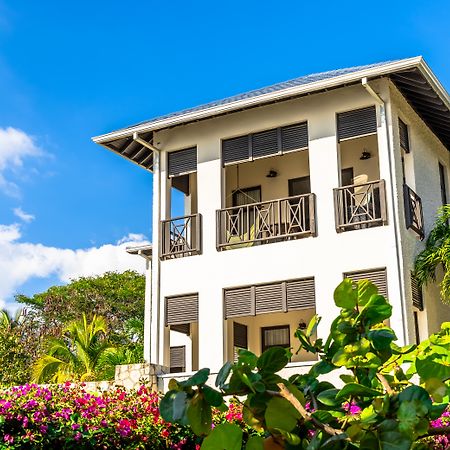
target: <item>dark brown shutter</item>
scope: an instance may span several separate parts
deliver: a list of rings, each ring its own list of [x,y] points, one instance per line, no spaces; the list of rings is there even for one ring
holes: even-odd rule
[[[190,323],[198,321],[198,294],[192,294],[190,295],[171,297],[166,298],[165,307],[166,321],[166,325],[176,325]]]
[[[186,363],[186,346],[175,346],[170,348],[170,366],[171,372],[184,372]]]
[[[249,140],[249,135],[228,139],[222,141],[222,161],[224,165],[250,160],[251,156],[251,152]]]
[[[307,278],[303,279],[288,281],[286,283],[287,310],[289,311],[315,308],[316,304],[315,297],[315,287],[314,278]]]
[[[284,312],[283,303],[283,290],[282,283],[271,284],[261,285],[255,286],[255,300],[256,304],[255,309],[256,314],[280,312]]]
[[[267,156],[273,156],[279,154],[281,149],[279,148],[278,129],[274,129],[252,134],[252,155],[254,159],[255,159]]]
[[[370,281],[377,286],[380,295],[383,295],[384,297],[388,297],[387,284],[387,278],[386,267],[381,269],[377,269],[351,272],[344,274],[344,277],[352,279],[353,281],[357,281],[366,279]]]
[[[233,322],[233,333],[234,347],[242,348],[243,349],[247,349],[248,347],[248,337],[247,326],[236,322]]]
[[[288,126],[281,128],[281,140],[282,152],[284,153],[292,151],[304,149],[308,148],[308,130],[307,121],[302,123]]]
[[[400,144],[401,148],[406,152],[404,153],[409,153],[410,151],[408,127],[401,119],[398,119],[399,127]]]
[[[339,142],[343,140],[360,136],[372,134],[377,132],[377,123],[375,106],[371,106],[369,107],[337,114],[337,118],[338,140]]]
[[[190,148],[168,153],[168,171],[169,177],[177,176],[188,173],[196,172],[197,168],[197,148],[195,147]]]
[[[239,317],[244,316],[254,315],[254,297],[252,286],[245,287],[225,290],[224,294],[225,304],[225,318]]]
[[[425,310],[424,309],[423,296],[423,291],[417,280],[411,272],[411,283],[412,299],[413,305],[421,311]]]
[[[174,331],[188,335],[190,334],[190,323],[185,323],[183,324],[171,325],[170,328],[173,332]]]

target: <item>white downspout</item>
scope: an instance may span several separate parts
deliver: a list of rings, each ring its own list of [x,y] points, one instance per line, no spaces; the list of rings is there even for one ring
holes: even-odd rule
[[[160,239],[157,239],[157,242],[152,242],[153,255],[156,257],[156,262],[151,264],[151,275],[150,298],[149,312],[150,316],[149,339],[145,339],[149,343],[148,358],[148,363],[153,363],[160,364],[159,352],[160,342],[159,327],[160,319],[160,303],[159,299],[160,295],[160,260],[159,256],[160,252]],[[159,236],[159,225],[161,212],[160,155],[160,150],[148,142],[139,137],[136,131],[131,138],[135,141],[152,151],[153,151],[153,202],[157,201],[156,210],[156,215],[153,207],[152,228],[154,237],[156,229],[157,236]],[[156,330],[156,343],[152,346],[152,330]],[[153,312],[154,307],[153,303],[153,295],[155,296],[156,302],[156,318]]]
[[[398,217],[396,213],[398,209],[394,206],[397,199],[394,190],[396,179],[394,172],[393,161],[395,156],[391,144],[389,129],[387,121],[387,110],[386,103],[373,89],[368,82],[367,76],[361,79],[362,85],[366,90],[375,100],[380,107],[380,118],[384,123],[386,131],[386,136],[388,152],[389,172],[391,187],[390,191],[393,208],[393,217],[394,231],[396,250],[396,258],[400,287],[400,294],[404,340],[403,345],[407,345],[409,336],[408,329],[406,303],[404,292],[404,277],[402,260],[400,252],[400,229]]]

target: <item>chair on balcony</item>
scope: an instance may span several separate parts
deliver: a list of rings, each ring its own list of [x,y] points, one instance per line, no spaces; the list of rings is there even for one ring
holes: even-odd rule
[[[250,228],[249,232],[238,235],[230,233],[228,230],[226,233],[227,242],[231,245],[224,247],[227,250],[235,248],[241,248],[250,247],[255,244],[254,238],[255,240],[255,223]]]

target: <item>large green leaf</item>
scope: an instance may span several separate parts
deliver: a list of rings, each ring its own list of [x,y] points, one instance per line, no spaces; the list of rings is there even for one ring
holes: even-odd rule
[[[368,339],[372,341],[372,344],[375,349],[380,351],[381,350],[389,349],[392,341],[397,339],[397,338],[393,330],[387,327],[382,327],[384,328],[372,329],[368,334]]]
[[[260,436],[250,436],[248,440],[246,445],[245,450],[264,450],[264,438]]]
[[[241,450],[242,444],[242,437],[243,433],[241,428],[235,424],[225,423],[216,426],[208,436],[204,440],[201,447],[202,450]],[[261,447],[254,446],[249,448],[252,450],[259,450],[263,448]]]
[[[287,354],[286,349],[281,347],[272,347],[265,351],[260,356],[257,361],[257,365],[258,369],[262,372],[271,373],[275,373],[285,367],[289,361]]]
[[[199,436],[207,435],[211,431],[212,421],[212,417],[211,408],[201,393],[197,393],[192,399],[189,404],[187,410],[187,417],[190,425],[194,433]]]
[[[408,387],[401,392],[398,397],[400,402],[417,400],[420,402],[429,410],[431,409],[432,403],[430,396],[427,391],[423,388],[419,386],[413,386]]]
[[[341,401],[336,399],[336,395],[338,394],[339,390],[340,389],[328,389],[326,390],[321,392],[317,397],[318,400],[324,405],[333,407],[341,404]]]
[[[365,306],[373,295],[378,295],[378,289],[371,281],[367,280],[360,280],[357,282],[357,286],[358,304],[361,306]]]
[[[424,358],[416,358],[415,365],[417,372],[422,379],[434,378],[438,378],[444,380],[450,378],[450,354],[448,354],[448,350],[446,350],[447,355],[442,355],[432,354],[431,356]]]
[[[223,402],[222,394],[214,389],[206,385],[202,387],[202,391],[206,400],[210,405],[215,407],[219,407]]]
[[[217,376],[216,381],[215,383],[216,387],[222,388],[225,384],[227,380],[233,365],[231,362],[227,361],[224,365],[220,370]]]
[[[210,369],[206,368],[202,369],[197,372],[187,380],[182,382],[179,382],[180,385],[184,387],[190,387],[205,384],[208,379],[210,373]]]
[[[297,420],[301,417],[299,413],[286,399],[278,397],[273,397],[269,402],[265,414],[265,418],[266,424],[269,429],[276,429],[291,432],[297,424]]]
[[[364,318],[372,325],[382,322],[390,317],[392,313],[392,307],[384,297],[380,295],[373,295],[362,309],[358,315],[357,320]]]
[[[167,392],[160,402],[159,405],[160,414],[164,420],[170,422],[174,422],[173,412],[174,408],[174,401],[176,396],[180,391],[172,390]]]
[[[336,398],[338,400],[342,400],[347,398],[351,396],[352,397],[358,396],[365,397],[374,397],[378,396],[383,395],[383,393],[369,387],[356,383],[348,383],[337,393]]]
[[[337,307],[348,309],[353,309],[357,304],[357,291],[353,287],[353,282],[349,279],[344,279],[337,287],[334,292],[334,300]]]

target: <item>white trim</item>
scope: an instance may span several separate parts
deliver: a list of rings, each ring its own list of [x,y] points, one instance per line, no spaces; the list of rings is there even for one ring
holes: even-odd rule
[[[351,82],[356,82],[361,80],[361,78],[385,75],[396,71],[408,69],[415,67],[419,68],[423,74],[427,77],[432,85],[438,90],[440,95],[445,101],[450,110],[450,101],[445,90],[426,64],[421,56],[419,56],[375,67],[346,74],[323,80],[255,96],[255,97],[238,100],[227,104],[215,106],[198,111],[190,112],[176,116],[166,118],[101,135],[91,138],[94,142],[99,144],[129,136],[135,133],[147,132],[182,124],[186,122],[202,119],[243,108],[254,106],[263,103],[282,99],[293,96],[311,92],[315,90],[327,89]]]

